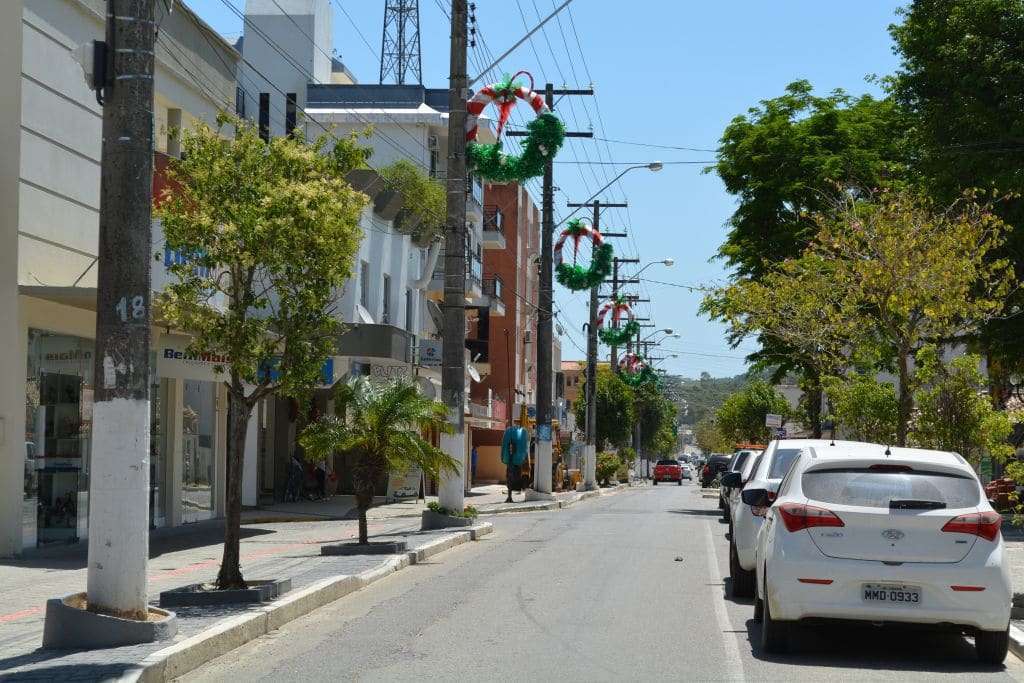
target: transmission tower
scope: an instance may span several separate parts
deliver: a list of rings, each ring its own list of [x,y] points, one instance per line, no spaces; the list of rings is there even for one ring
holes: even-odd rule
[[[422,85],[419,19],[419,0],[385,0],[385,13],[383,27],[380,73],[379,83],[384,84],[386,79],[393,78],[397,84],[405,84],[410,81]]]

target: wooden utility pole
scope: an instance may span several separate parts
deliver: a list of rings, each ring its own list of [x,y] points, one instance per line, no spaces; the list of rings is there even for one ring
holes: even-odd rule
[[[465,124],[467,113],[467,0],[451,0],[450,69],[447,174],[447,226],[445,238],[442,374],[442,397],[448,411],[448,420],[455,433],[441,435],[441,448],[460,465],[458,474],[442,474],[439,493],[439,504],[449,510],[461,512],[464,508],[464,478],[466,451],[464,430],[465,388],[465,294],[466,272],[466,205],[467,177]]]
[[[150,406],[150,291],[153,131],[155,0],[108,0],[106,33],[107,81],[104,91],[102,160],[101,167],[94,394],[90,483],[87,594],[89,610],[142,619],[147,613],[146,573],[148,557]]]
[[[537,380],[536,397],[536,437],[537,441],[533,489],[541,497],[550,497],[552,490],[552,391],[553,379],[552,356],[553,274],[554,208],[553,157],[548,156],[545,166],[542,191],[542,227],[539,282],[536,357]],[[555,89],[552,83],[547,83],[544,90],[546,106],[553,111],[556,97],[594,95],[593,89]],[[587,138],[594,137],[592,132],[566,131],[566,137]],[[527,136],[528,131],[508,131],[506,136]]]

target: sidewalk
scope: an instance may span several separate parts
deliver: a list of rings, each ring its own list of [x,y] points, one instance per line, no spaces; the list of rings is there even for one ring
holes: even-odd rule
[[[326,519],[327,515],[346,508],[346,499],[296,503],[285,509],[247,510],[243,520],[241,550],[242,570],[247,579],[292,578],[292,591],[270,605],[249,605],[176,609],[180,631],[172,641],[91,651],[42,650],[41,646],[45,600],[85,590],[86,583],[86,544],[43,549],[26,558],[0,561],[0,680],[85,680],[128,679],[159,680],[160,675],[178,675],[288,621],[416,561],[490,531],[490,525],[425,532],[419,531],[422,502],[397,503],[372,509],[368,530],[374,539],[405,539],[411,553],[395,556],[320,556],[320,545],[357,538],[359,524],[353,519]],[[219,568],[223,535],[222,519],[154,532],[151,536],[148,584],[151,604],[157,604],[161,590],[213,580]],[[597,495],[616,492],[625,486],[590,492],[556,494],[553,500],[528,502],[518,493],[513,504],[504,504],[504,487],[481,487],[466,501],[488,513],[558,509]]]
[[[179,632],[173,641],[91,651],[41,650],[45,600],[86,589],[85,547],[74,548],[50,549],[28,559],[0,560],[0,678],[19,680],[107,679],[131,673],[146,656],[208,630],[228,618],[267,609],[262,605],[228,606],[213,608],[178,608]],[[357,537],[356,521],[316,521],[296,523],[244,524],[241,548],[243,574],[249,579],[292,578],[294,588],[284,599],[330,577],[354,576],[387,566],[396,556],[321,557],[319,544],[348,540]],[[160,591],[183,585],[214,580],[219,567],[223,534],[223,523],[201,523],[183,533],[162,535],[151,540],[149,572],[150,602],[156,604]],[[418,520],[371,521],[370,534],[376,539],[405,539],[413,551],[452,535],[453,529],[420,533]]]

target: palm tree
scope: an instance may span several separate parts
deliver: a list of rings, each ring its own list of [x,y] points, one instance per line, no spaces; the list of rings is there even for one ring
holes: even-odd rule
[[[450,432],[445,406],[422,395],[417,385],[408,380],[400,379],[388,382],[369,381],[363,376],[339,385],[335,390],[335,415],[322,417],[305,429],[300,439],[304,448],[316,460],[323,459],[335,452],[351,453],[354,457],[352,476],[359,516],[359,544],[368,544],[367,511],[372,505],[375,483],[392,471],[402,472],[412,467],[419,467],[427,476],[438,477],[443,472],[458,472],[458,463],[423,437],[422,432],[433,429]]]

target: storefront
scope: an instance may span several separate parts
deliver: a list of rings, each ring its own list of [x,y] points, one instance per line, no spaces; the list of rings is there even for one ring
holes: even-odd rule
[[[93,339],[29,325],[26,332],[24,503],[21,540],[24,548],[82,541],[88,536],[89,478],[91,461],[93,392],[95,356]],[[149,519],[151,528],[197,522],[223,514],[226,443],[226,393],[215,377],[211,360],[190,358],[184,351],[189,339],[153,331],[155,349],[151,354],[151,415]]]

